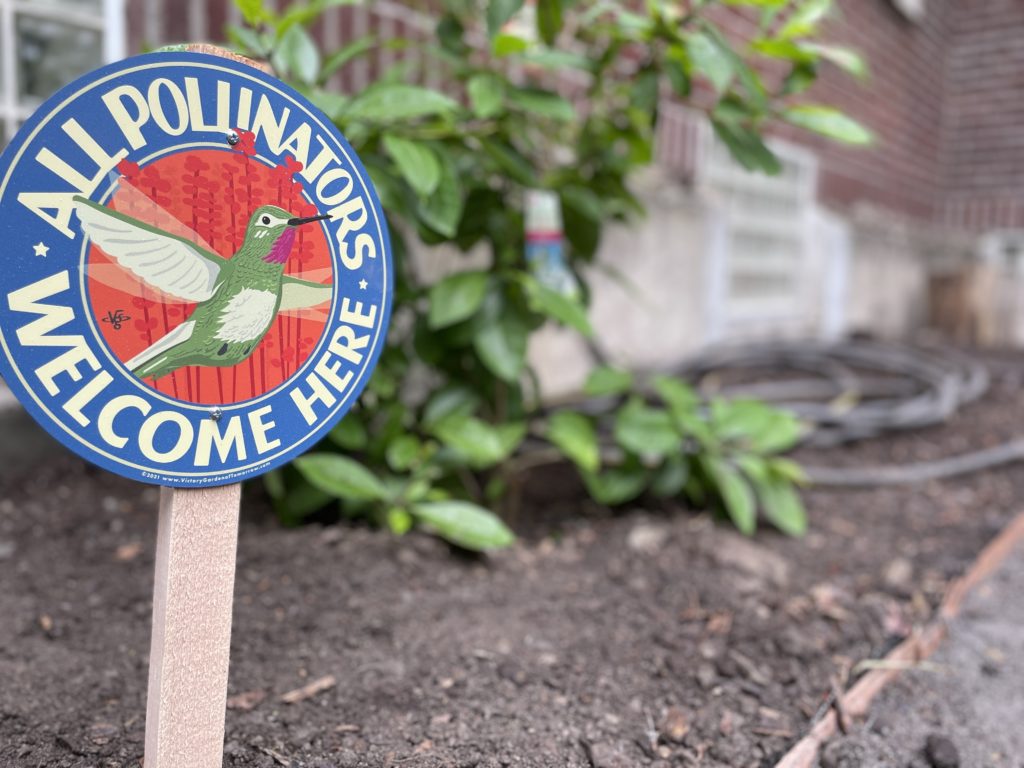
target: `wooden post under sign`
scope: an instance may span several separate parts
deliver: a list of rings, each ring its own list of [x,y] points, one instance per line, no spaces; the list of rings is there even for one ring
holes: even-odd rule
[[[145,768],[209,768],[222,765],[233,595],[241,485],[231,485],[198,489],[162,489],[160,499],[145,744]]]

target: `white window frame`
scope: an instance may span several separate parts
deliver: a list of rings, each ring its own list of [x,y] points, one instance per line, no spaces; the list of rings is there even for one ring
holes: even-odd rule
[[[706,287],[707,302],[705,319],[708,342],[721,341],[731,337],[742,338],[755,334],[777,332],[802,323],[810,310],[812,287],[805,284],[805,271],[812,245],[814,214],[816,207],[819,160],[812,150],[780,140],[770,140],[769,145],[782,161],[796,166],[800,179],[796,188],[798,211],[795,222],[781,222],[750,216],[729,209],[721,198],[721,186],[737,187],[772,183],[771,179],[744,170],[734,160],[729,165],[712,161],[714,147],[719,141],[709,129],[701,135],[699,158],[696,170],[696,184],[709,204],[708,225]],[[794,235],[800,244],[800,254],[796,264],[795,285],[791,301],[759,300],[739,301],[729,293],[732,270],[732,233],[737,226],[747,232],[759,230],[769,233],[775,230]],[[720,144],[717,151],[724,153]]]
[[[99,15],[78,9],[72,4],[35,3],[25,0],[0,0],[0,77],[2,81],[0,92],[0,122],[3,126],[6,140],[10,141],[20,124],[30,116],[38,106],[38,103],[18,103],[17,50],[15,19],[19,13],[42,19],[64,23],[100,32],[103,48],[102,57],[105,64],[124,58],[126,45],[124,0],[101,0],[101,11]]]

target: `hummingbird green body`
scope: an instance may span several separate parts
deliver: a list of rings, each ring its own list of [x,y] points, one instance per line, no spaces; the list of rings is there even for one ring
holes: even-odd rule
[[[154,354],[132,368],[132,373],[141,378],[158,379],[182,367],[190,365],[224,367],[234,366],[248,358],[273,324],[281,304],[284,269],[295,238],[295,227],[326,217],[295,218],[289,212],[275,206],[262,206],[255,211],[248,224],[244,241],[238,252],[221,266],[217,284],[211,297],[198,304],[186,321],[177,330],[183,338],[180,342],[161,347],[159,342],[151,348]],[[164,339],[176,341],[174,331]]]
[[[109,256],[148,284],[170,296],[197,304],[187,319],[125,364],[139,378],[159,379],[184,366],[235,366],[249,357],[271,327],[279,311],[314,307],[331,300],[332,286],[297,279],[284,274],[298,226],[327,219],[329,215],[298,218],[278,206],[261,206],[250,217],[242,247],[228,260],[197,243],[80,197],[75,197],[76,209],[84,232]]]

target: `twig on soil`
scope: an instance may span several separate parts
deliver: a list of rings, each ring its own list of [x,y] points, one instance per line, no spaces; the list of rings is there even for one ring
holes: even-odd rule
[[[645,708],[646,730],[644,734],[646,738],[652,755],[656,755],[659,737],[659,733],[649,709]]]
[[[286,704],[294,704],[300,702],[332,688],[336,685],[336,678],[332,675],[328,675],[315,680],[304,686],[284,694],[279,699]]]
[[[791,730],[785,729],[778,729],[759,727],[753,727],[749,731],[756,735],[771,737],[785,738],[790,739],[796,735]]]
[[[884,659],[865,659],[857,663],[852,670],[855,676],[863,672],[877,669],[907,671],[922,671],[940,673],[948,671],[946,666],[924,660],[907,662],[882,658]]]
[[[291,764],[288,759],[279,753],[271,749],[263,747],[259,747],[259,750],[269,756],[278,764],[284,766],[288,766]]]

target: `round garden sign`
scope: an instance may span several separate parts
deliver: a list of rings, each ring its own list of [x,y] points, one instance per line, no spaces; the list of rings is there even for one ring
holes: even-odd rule
[[[52,435],[85,458],[114,472],[145,482],[176,487],[220,486],[268,471],[311,447],[345,414],[364,387],[383,345],[391,306],[392,267],[386,224],[376,195],[360,161],[330,120],[293,89],[240,61],[198,53],[176,52],[142,55],[93,72],[54,95],[29,119],[0,158],[0,373],[27,409]]]

